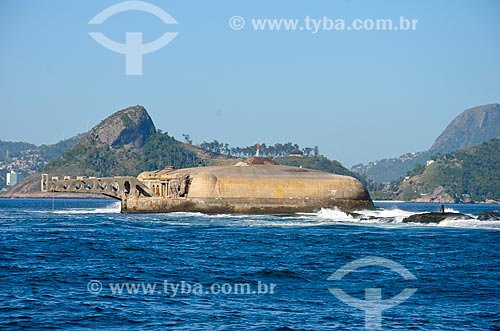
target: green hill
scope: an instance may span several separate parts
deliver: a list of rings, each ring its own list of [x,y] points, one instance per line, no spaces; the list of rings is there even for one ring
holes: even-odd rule
[[[33,150],[38,149],[36,145],[24,142],[15,142],[1,141],[0,139],[0,161],[3,161],[13,157],[17,157],[21,155],[23,151],[29,150]]]
[[[185,167],[195,166],[206,157],[210,157],[207,153],[194,147],[188,147],[167,134],[157,131],[147,111],[141,105],[124,109],[115,113],[100,123],[57,159],[50,162],[37,173],[26,178],[7,192],[5,196],[14,196],[39,192],[40,173],[47,173],[51,176],[75,175],[94,176],[112,176],[129,175],[136,176],[143,171],[159,169],[166,166]],[[51,150],[46,150],[47,154]]]
[[[424,152],[408,153],[396,158],[390,158],[372,162],[365,165],[361,164],[354,165],[351,169],[353,172],[380,183],[386,183],[405,176],[410,171],[418,164],[424,164],[431,158],[432,154],[428,151]]]
[[[421,166],[414,171],[413,175],[402,182],[396,198],[407,200],[413,200],[433,202],[478,202],[490,200],[500,201],[500,139],[494,139],[479,145],[440,156],[431,164],[425,167]]]
[[[58,158],[63,155],[66,151],[78,143],[86,134],[79,134],[69,139],[62,140],[54,144],[50,145],[42,145],[38,147],[39,152],[41,157],[45,160],[53,160]]]
[[[103,176],[136,175],[143,171],[158,169],[170,165],[178,167],[192,166],[201,161],[196,154],[185,149],[182,144],[166,134],[158,132],[145,109],[140,106],[134,106],[120,111],[110,116],[94,128],[83,138],[58,159],[51,162],[42,170],[49,173],[56,173],[68,175]]]

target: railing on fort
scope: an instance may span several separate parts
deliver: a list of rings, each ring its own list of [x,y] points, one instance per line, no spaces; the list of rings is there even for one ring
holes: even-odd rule
[[[79,193],[101,194],[118,199],[123,200],[132,197],[141,197],[139,196],[149,197],[153,196],[153,192],[143,183],[136,178],[132,177],[115,177],[103,178],[79,176],[75,177],[65,176],[61,179],[57,176],[53,176],[49,181],[49,174],[42,174],[41,185],[41,192],[56,192]]]

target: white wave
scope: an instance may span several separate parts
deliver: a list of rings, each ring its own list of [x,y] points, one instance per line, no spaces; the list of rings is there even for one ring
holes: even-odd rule
[[[399,209],[387,209],[365,210],[359,210],[349,214],[343,212],[336,208],[333,209],[322,209],[317,213],[312,215],[322,219],[327,219],[344,222],[367,223],[379,223],[383,224],[390,223],[401,223],[404,218],[416,213]]]
[[[318,212],[317,211],[316,216],[320,218],[334,220],[354,220],[354,217],[346,213],[341,211],[337,208],[331,209],[327,209],[323,208]]]
[[[166,213],[166,215],[174,217],[205,217],[209,215],[205,214],[204,214],[200,212],[168,212],[170,213]]]
[[[107,206],[103,208],[76,208],[61,210],[56,210],[52,212],[55,214],[111,214],[120,213],[121,211],[121,202],[114,202],[114,203]]]
[[[329,225],[339,223],[343,224],[362,225],[366,224],[371,225],[387,224],[388,223],[394,222],[394,218],[381,217],[377,211],[356,211],[353,213],[346,213],[336,208],[329,209],[323,208],[319,212],[311,214],[302,214],[302,221],[305,222],[309,225]]]
[[[416,214],[416,212],[411,212],[395,208],[393,209],[384,209],[366,210],[356,211],[357,214],[360,214],[366,217],[385,219],[388,219],[393,218],[396,223],[401,223],[403,219],[410,216],[411,215]]]
[[[433,224],[433,226],[442,227],[466,228],[473,229],[481,229],[500,230],[500,221],[482,221],[474,219],[468,219],[446,220],[446,219],[438,224]]]

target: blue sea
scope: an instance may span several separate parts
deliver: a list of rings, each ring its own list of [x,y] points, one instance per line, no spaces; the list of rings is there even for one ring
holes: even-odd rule
[[[0,199],[0,329],[13,330],[69,329],[74,330],[399,330],[500,330],[500,221],[458,220],[446,221],[438,225],[404,224],[401,219],[413,213],[438,210],[439,205],[390,202],[378,202],[376,211],[359,211],[357,217],[326,208],[317,213],[282,216],[236,215],[210,215],[191,213],[125,215],[119,213],[119,204],[113,200],[54,199]],[[499,205],[446,205],[447,210],[476,215],[484,211],[500,211]]]

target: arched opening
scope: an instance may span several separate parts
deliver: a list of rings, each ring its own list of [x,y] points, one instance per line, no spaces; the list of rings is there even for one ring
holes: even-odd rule
[[[124,187],[125,192],[124,192],[127,196],[130,192],[130,183],[129,181],[125,181],[124,186]]]

